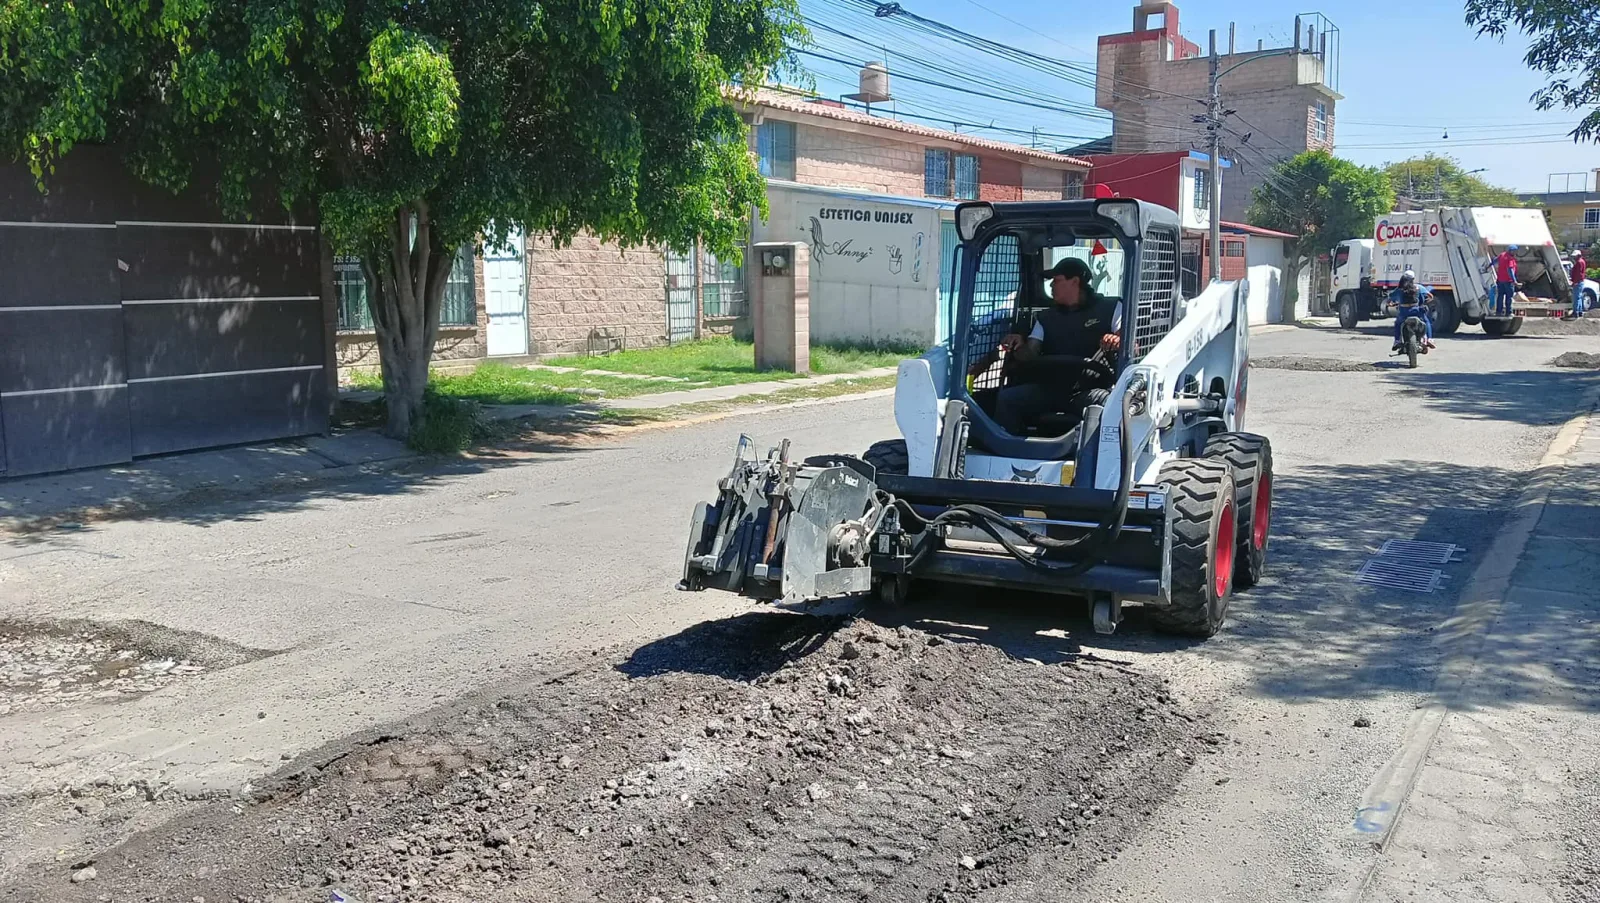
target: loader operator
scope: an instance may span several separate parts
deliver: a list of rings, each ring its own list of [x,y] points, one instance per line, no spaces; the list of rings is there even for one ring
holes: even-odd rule
[[[1087,264],[1077,257],[1066,257],[1042,275],[1048,277],[1052,306],[1040,311],[1027,338],[1015,332],[1004,337],[999,348],[1020,362],[1047,355],[1087,358],[1098,355],[1110,363],[1120,346],[1121,304],[1117,300],[1101,298],[1090,285],[1091,273]],[[1029,419],[1054,412],[1080,413],[1104,390],[1090,384],[1087,373],[1071,385],[1027,383],[1009,385],[999,390],[994,420],[1011,435],[1023,435]]]

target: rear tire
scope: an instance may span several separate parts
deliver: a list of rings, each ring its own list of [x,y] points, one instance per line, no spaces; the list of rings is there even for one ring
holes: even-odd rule
[[[1487,335],[1494,337],[1500,337],[1508,334],[1509,320],[1497,318],[1495,319],[1486,319],[1482,321],[1482,328]]]
[[[1435,335],[1446,336],[1454,335],[1458,330],[1462,322],[1459,310],[1451,293],[1440,292],[1436,296],[1436,313],[1434,325]]]
[[[1356,327],[1359,321],[1359,315],[1354,294],[1348,292],[1339,294],[1336,300],[1336,305],[1340,326],[1347,329],[1352,329]]]
[[[1170,606],[1149,609],[1150,623],[1160,631],[1200,638],[1212,637],[1222,626],[1233,587],[1237,525],[1235,492],[1231,467],[1226,461],[1198,458],[1173,460],[1162,467],[1160,480],[1167,490],[1172,522],[1170,558],[1171,588]]]
[[[1519,333],[1524,321],[1524,317],[1519,316],[1513,318],[1507,325],[1504,335],[1509,337]]]
[[[1248,433],[1218,433],[1207,442],[1203,454],[1205,458],[1227,461],[1231,468],[1235,486],[1237,538],[1233,585],[1236,591],[1247,590],[1257,585],[1266,574],[1266,555],[1270,539],[1271,512],[1275,485],[1273,456],[1270,441],[1266,437]]]
[[[1419,351],[1419,344],[1414,335],[1407,335],[1405,342],[1405,349],[1408,360],[1408,368],[1413,369],[1417,367]]]
[[[896,475],[909,475],[909,461],[907,445],[905,439],[883,440],[875,443],[863,454],[862,459],[874,467],[875,472]]]

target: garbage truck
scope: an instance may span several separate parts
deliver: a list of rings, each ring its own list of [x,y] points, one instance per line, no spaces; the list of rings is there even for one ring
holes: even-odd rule
[[[1517,334],[1525,315],[1552,315],[1570,309],[1573,287],[1541,211],[1529,208],[1477,207],[1440,207],[1433,209],[1387,213],[1376,218],[1371,236],[1343,241],[1330,252],[1330,292],[1342,327],[1352,328],[1362,321],[1393,316],[1394,308],[1387,297],[1407,269],[1414,271],[1418,283],[1432,290],[1435,296],[1434,332],[1438,335],[1453,335],[1461,325],[1481,325],[1486,333],[1497,336]],[[1495,262],[1500,253],[1514,246],[1522,294],[1509,317],[1494,316]]]

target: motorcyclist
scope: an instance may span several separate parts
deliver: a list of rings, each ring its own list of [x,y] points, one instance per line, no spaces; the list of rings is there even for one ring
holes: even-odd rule
[[[1399,352],[1403,349],[1402,334],[1405,321],[1412,316],[1417,316],[1424,322],[1425,330],[1424,347],[1430,348],[1435,347],[1432,340],[1433,330],[1431,311],[1433,296],[1429,290],[1416,284],[1414,272],[1407,270],[1401,277],[1397,288],[1392,291],[1388,301],[1397,305],[1395,317],[1393,352]]]

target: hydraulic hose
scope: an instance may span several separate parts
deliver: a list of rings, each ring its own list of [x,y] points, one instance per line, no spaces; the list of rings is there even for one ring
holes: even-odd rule
[[[932,518],[924,518],[903,500],[891,498],[888,503],[897,508],[904,519],[921,531],[941,525],[958,524],[976,527],[991,536],[1015,558],[1026,565],[1064,576],[1080,575],[1100,562],[1099,551],[1117,539],[1125,523],[1132,482],[1133,459],[1129,429],[1135,392],[1125,393],[1119,419],[1120,428],[1119,449],[1121,455],[1118,485],[1112,507],[1092,530],[1080,536],[1068,539],[1057,539],[1037,532],[987,507],[974,504],[956,505]],[[1082,557],[1070,564],[1056,564],[1026,550],[1016,541],[1017,537],[1041,550],[1052,552],[1083,549]],[[906,567],[912,573],[933,545],[924,541]]]

